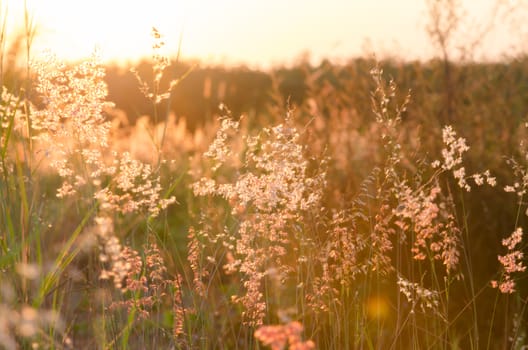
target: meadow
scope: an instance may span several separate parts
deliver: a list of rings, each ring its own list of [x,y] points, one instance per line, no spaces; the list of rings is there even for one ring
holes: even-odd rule
[[[527,292],[524,232],[527,222],[528,138],[528,59],[520,54],[495,63],[453,62],[446,58],[423,62],[359,59],[340,64],[299,62],[294,66],[259,73],[245,68],[203,67],[171,60],[158,51],[164,46],[161,34],[153,29],[153,57],[133,70],[101,65],[96,55],[76,64],[63,64],[51,54],[20,66],[1,66],[0,141],[0,347],[7,349],[519,349],[527,349]],[[27,27],[27,56],[32,31]]]

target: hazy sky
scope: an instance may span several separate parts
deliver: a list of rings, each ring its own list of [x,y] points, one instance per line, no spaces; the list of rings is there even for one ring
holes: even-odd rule
[[[215,63],[245,63],[251,66],[265,66],[292,62],[304,52],[310,52],[313,60],[317,61],[322,57],[339,59],[373,53],[380,57],[388,55],[412,59],[429,57],[435,52],[429,42],[425,28],[428,21],[425,0],[177,0],[92,0],[88,1],[56,0],[28,0],[27,3],[38,26],[34,50],[36,54],[47,47],[61,57],[75,59],[89,55],[95,47],[99,48],[104,59],[134,60],[141,56],[149,56],[151,48],[150,29],[155,25],[165,36],[168,51],[176,52],[182,34],[181,55]],[[485,56],[494,58],[527,40],[525,28],[521,28],[524,21],[512,25],[500,16],[495,21],[497,30],[491,34],[483,52]],[[457,42],[462,43],[477,32],[475,24],[487,22],[495,0],[462,0],[466,12],[464,18],[467,28],[457,34]],[[23,27],[21,12],[23,0],[1,0],[3,17],[8,5],[7,22],[10,30]]]

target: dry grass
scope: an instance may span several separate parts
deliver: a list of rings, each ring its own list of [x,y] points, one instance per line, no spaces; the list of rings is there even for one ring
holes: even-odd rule
[[[132,125],[108,102],[103,70],[95,57],[75,66],[67,66],[50,57],[32,67],[31,85],[39,103],[31,103],[22,91],[3,89],[0,108],[0,345],[5,348],[102,349],[154,348],[297,349],[441,349],[524,348],[525,344],[526,312],[523,222],[524,197],[527,185],[526,151],[521,146],[518,159],[510,161],[508,184],[500,183],[486,165],[467,167],[467,158],[474,160],[471,136],[481,135],[483,126],[462,128],[467,140],[452,126],[413,117],[413,94],[405,93],[377,65],[370,70],[371,90],[362,92],[372,113],[361,116],[342,91],[312,79],[309,97],[296,109],[287,109],[263,127],[247,117],[234,118],[226,108],[218,121],[190,134],[183,120],[157,114]],[[515,191],[508,223],[514,231],[510,238],[485,243],[501,249],[493,274],[479,277],[474,260],[476,238],[469,219],[472,194],[487,191],[501,195]],[[152,87],[138,76],[141,88],[156,109],[168,97],[178,81],[170,82],[166,91],[159,86],[169,60],[156,52]],[[153,31],[157,51],[161,34]]]

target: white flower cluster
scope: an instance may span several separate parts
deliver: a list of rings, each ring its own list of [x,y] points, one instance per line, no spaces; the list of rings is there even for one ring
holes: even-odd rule
[[[430,290],[423,287],[420,284],[411,282],[404,278],[398,275],[398,279],[397,283],[399,287],[400,292],[405,295],[408,302],[411,303],[411,311],[414,311],[415,307],[418,306],[425,312],[426,308],[434,311],[437,310],[439,303],[439,292]]]
[[[439,168],[444,171],[452,171],[454,177],[457,181],[459,187],[469,192],[471,187],[467,180],[471,178],[476,185],[479,186],[483,185],[485,182],[492,187],[496,185],[496,178],[491,176],[489,170],[487,170],[482,173],[477,173],[470,175],[466,175],[466,170],[464,166],[462,166],[463,160],[463,154],[469,150],[469,146],[467,146],[466,141],[463,137],[457,137],[456,133],[449,124],[442,129],[443,142],[446,147],[441,151],[443,160],[436,160],[431,164],[433,168]]]

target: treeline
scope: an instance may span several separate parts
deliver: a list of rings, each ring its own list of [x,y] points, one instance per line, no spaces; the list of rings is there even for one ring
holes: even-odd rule
[[[341,108],[354,107],[360,115],[368,115],[370,111],[369,92],[373,86],[369,72],[377,63],[372,60],[359,58],[338,66],[326,60],[315,66],[301,61],[295,66],[287,68],[281,67],[266,72],[240,67],[229,68],[221,67],[201,67],[188,63],[172,63],[168,68],[162,84],[172,80],[182,78],[167,104],[163,106],[179,116],[187,118],[191,128],[201,125],[207,119],[218,112],[219,105],[223,103],[236,115],[247,113],[266,114],[271,104],[278,103],[278,98],[292,107],[301,105],[316,94],[332,92],[341,96],[336,107]],[[491,100],[500,102],[495,111],[523,117],[528,112],[524,97],[528,91],[528,59],[522,57],[507,62],[487,63],[470,63],[450,64],[451,69],[449,79],[447,79],[443,61],[415,62],[384,61],[379,63],[387,75],[392,77],[402,91],[411,90],[415,107],[426,101],[433,114],[426,118],[439,118],[444,122],[456,123],[468,108],[489,107]],[[115,65],[108,65],[106,78],[109,90],[109,100],[126,113],[131,123],[143,115],[153,115],[153,106],[141,92],[136,78],[130,69]],[[148,83],[152,78],[152,63],[143,60],[135,69]],[[508,104],[507,111],[498,107],[504,107]],[[424,117],[415,114],[414,118]]]

